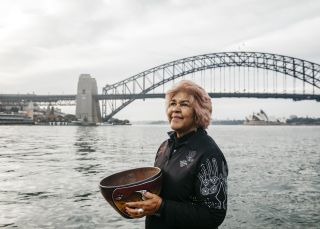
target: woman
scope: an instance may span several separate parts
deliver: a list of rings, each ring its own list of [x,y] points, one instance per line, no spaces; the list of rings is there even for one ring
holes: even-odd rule
[[[148,192],[144,193],[145,201],[135,202],[130,202],[126,204],[126,212],[135,218],[146,216],[146,228],[151,229],[182,228],[217,228],[223,221],[225,217],[227,208],[227,181],[228,169],[226,161],[223,154],[212,138],[208,136],[205,130],[210,123],[212,110],[211,99],[204,89],[191,81],[183,80],[166,93],[166,107],[168,119],[173,132],[169,132],[169,139],[162,143],[158,150],[155,161],[155,165],[163,170],[163,184],[160,196]]]

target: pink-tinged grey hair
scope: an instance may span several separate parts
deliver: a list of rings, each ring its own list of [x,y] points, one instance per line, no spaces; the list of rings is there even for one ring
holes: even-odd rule
[[[179,92],[184,92],[190,95],[191,97],[191,106],[193,107],[195,114],[195,123],[197,127],[201,127],[205,129],[207,128],[210,123],[211,119],[212,109],[212,104],[211,99],[207,92],[201,87],[195,83],[191,81],[187,80],[183,80],[178,83],[174,85],[171,89],[166,92],[165,101],[166,99],[166,109],[170,108],[169,107],[170,102],[173,96],[177,94]]]

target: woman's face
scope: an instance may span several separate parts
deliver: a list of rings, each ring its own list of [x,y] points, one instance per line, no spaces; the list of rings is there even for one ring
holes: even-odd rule
[[[176,132],[178,137],[180,137],[186,134],[195,129],[196,129],[196,127],[194,119],[194,110],[191,104],[191,96],[185,92],[177,92],[179,93],[175,94],[169,102],[169,106],[167,110],[167,113],[168,119],[172,129]]]

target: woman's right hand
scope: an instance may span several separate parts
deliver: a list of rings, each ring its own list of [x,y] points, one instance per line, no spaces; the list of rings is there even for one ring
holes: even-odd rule
[[[153,194],[149,192],[146,192],[142,195],[144,195],[145,199],[144,201],[132,202],[127,202],[126,205],[126,211],[131,217],[136,218],[140,218],[147,215],[153,215],[157,212],[160,207],[162,202],[162,198],[159,196],[155,194]]]

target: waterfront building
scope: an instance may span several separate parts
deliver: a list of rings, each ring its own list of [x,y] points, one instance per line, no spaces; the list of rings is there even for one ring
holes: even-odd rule
[[[271,116],[269,117],[263,110],[259,110],[261,111],[257,113],[253,113],[253,114],[246,117],[245,118],[244,124],[247,125],[281,125],[286,124],[286,119],[284,118],[276,118]]]

